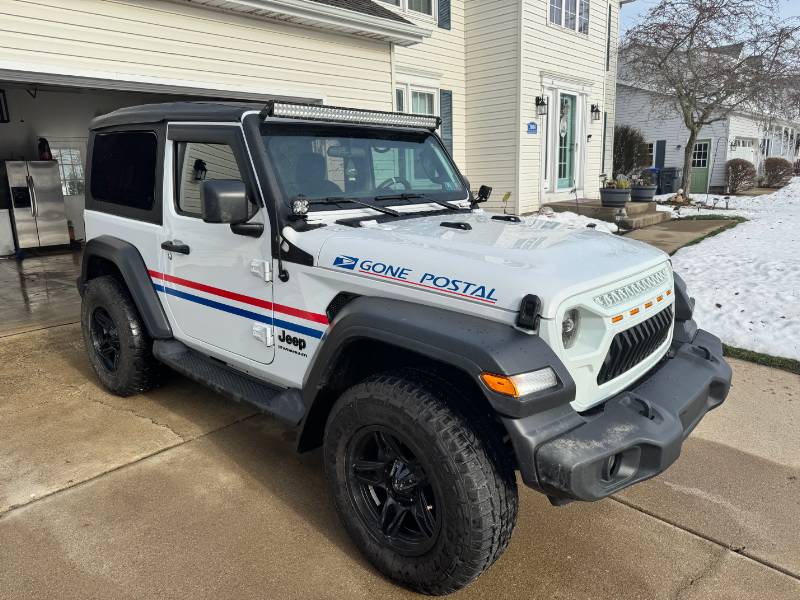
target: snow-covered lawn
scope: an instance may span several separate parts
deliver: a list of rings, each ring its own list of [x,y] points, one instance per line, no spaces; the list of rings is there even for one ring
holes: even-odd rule
[[[800,178],[795,178],[790,185],[770,195],[757,197],[731,197],[729,205],[732,210],[720,210],[724,200],[718,206],[717,210],[702,210],[700,214],[740,215],[750,220],[698,244],[681,249],[673,257],[674,269],[686,280],[690,294],[697,298],[696,317],[699,325],[717,335],[727,344],[776,356],[800,359]],[[696,209],[681,209],[682,216],[698,214]]]

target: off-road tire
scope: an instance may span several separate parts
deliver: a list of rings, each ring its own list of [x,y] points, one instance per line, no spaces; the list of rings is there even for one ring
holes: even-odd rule
[[[162,371],[160,365],[152,355],[152,341],[147,333],[140,316],[126,287],[113,276],[104,276],[89,280],[84,290],[81,313],[82,332],[89,360],[98,378],[106,389],[119,396],[128,396],[148,391],[157,385]],[[106,314],[113,323],[118,340],[119,352],[116,369],[109,369],[96,349],[92,337],[92,317],[98,309]]]
[[[516,521],[518,502],[514,468],[497,423],[467,402],[453,386],[433,373],[403,370],[373,376],[345,391],[335,404],[328,418],[324,440],[324,459],[326,475],[341,520],[361,552],[387,577],[415,591],[431,595],[445,595],[467,586],[495,562],[507,547]],[[380,541],[380,529],[370,527],[360,513],[348,479],[348,448],[362,431],[376,426],[387,427],[396,432],[406,445],[419,454],[428,478],[436,482],[441,495],[437,500],[441,506],[440,527],[433,546],[422,555],[409,557]]]

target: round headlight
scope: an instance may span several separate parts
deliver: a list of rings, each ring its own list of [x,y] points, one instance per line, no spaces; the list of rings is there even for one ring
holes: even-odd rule
[[[577,339],[580,322],[580,312],[576,309],[571,309],[565,313],[562,323],[562,342],[565,349],[568,349],[572,347]]]

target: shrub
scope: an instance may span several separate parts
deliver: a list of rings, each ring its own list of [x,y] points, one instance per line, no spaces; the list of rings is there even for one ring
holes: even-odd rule
[[[629,176],[633,175],[637,171],[649,165],[648,156],[648,146],[640,130],[626,125],[619,125],[615,127],[613,160],[614,173]]]
[[[772,157],[765,160],[764,164],[765,178],[765,182],[766,186],[775,188],[784,186],[790,181],[793,174],[793,166],[789,161],[783,158],[776,157]]]
[[[732,159],[727,162],[726,167],[727,178],[729,185],[729,193],[734,194],[739,191],[752,188],[755,182],[757,173],[754,165],[750,162],[744,159]]]

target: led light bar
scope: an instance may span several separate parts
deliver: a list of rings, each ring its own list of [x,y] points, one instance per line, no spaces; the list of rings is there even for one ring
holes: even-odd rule
[[[437,116],[376,111],[337,107],[314,104],[290,103],[275,101],[269,101],[261,113],[263,118],[283,118],[313,121],[377,125],[382,126],[416,128],[435,130],[441,125],[441,118]]]

